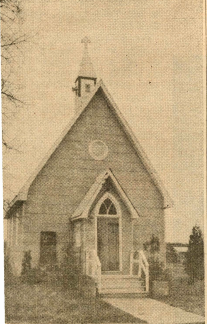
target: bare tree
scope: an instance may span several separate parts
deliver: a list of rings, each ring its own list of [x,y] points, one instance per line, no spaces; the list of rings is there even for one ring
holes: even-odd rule
[[[19,109],[23,105],[23,101],[18,97],[18,85],[15,81],[15,77],[16,67],[18,64],[18,60],[19,52],[21,49],[22,44],[26,42],[27,38],[25,34],[26,33],[22,33],[21,28],[23,20],[22,17],[22,11],[20,3],[18,0],[0,0],[0,4],[1,12],[0,16],[1,22],[1,62],[2,70],[1,83],[2,105],[2,121],[3,137],[2,135],[3,143],[3,148],[9,149],[13,149],[13,145],[11,143],[9,138],[6,133],[6,126],[14,115]]]
[[[15,138],[10,138],[8,131],[13,119],[20,108],[22,108],[24,104],[19,95],[18,73],[20,58],[23,58],[22,51],[22,45],[28,40],[28,36],[22,31],[23,20],[21,3],[17,0],[0,0],[0,9],[1,31],[1,87],[2,109],[2,145],[4,154],[9,153],[10,149],[19,152],[18,147],[13,142]],[[5,178],[12,177],[5,164],[3,168]],[[9,199],[4,199],[4,210],[7,210],[10,204]],[[12,193],[12,189],[7,186],[4,181],[4,190]]]

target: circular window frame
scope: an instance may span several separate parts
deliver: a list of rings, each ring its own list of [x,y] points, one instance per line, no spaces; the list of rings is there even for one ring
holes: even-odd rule
[[[108,147],[103,141],[99,140],[94,140],[90,142],[89,147],[89,153],[92,158],[98,161],[104,160],[108,155]],[[102,154],[98,156],[99,155],[94,154],[93,149],[93,145],[96,143],[101,143],[104,147],[103,153]]]

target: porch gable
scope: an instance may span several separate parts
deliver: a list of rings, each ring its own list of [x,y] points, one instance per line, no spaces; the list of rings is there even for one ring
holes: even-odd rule
[[[116,178],[110,168],[99,175],[96,179],[96,180],[90,188],[89,190],[79,205],[76,209],[71,218],[72,221],[80,219],[84,219],[88,218],[91,207],[98,195],[106,181],[109,177],[112,182],[115,188],[118,192],[121,198],[126,205],[130,212],[131,218],[135,219],[139,218],[139,214],[135,207],[133,205],[129,198],[126,194]]]

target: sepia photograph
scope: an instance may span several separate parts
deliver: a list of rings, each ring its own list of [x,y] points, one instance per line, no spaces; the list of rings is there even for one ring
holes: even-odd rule
[[[205,81],[204,18],[205,2],[201,0],[97,0],[0,0],[1,16],[1,81],[3,204],[2,210],[3,230],[2,246],[4,250],[4,302],[1,306],[5,324],[135,323],[156,324],[205,324],[205,257],[206,229],[205,186]]]

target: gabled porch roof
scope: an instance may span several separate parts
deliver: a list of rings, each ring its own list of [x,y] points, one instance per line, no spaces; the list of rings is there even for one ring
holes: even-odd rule
[[[91,207],[107,179],[110,178],[115,188],[119,194],[121,198],[126,205],[130,212],[132,220],[133,219],[137,219],[139,216],[138,212],[126,194],[110,169],[108,169],[99,175],[96,179],[96,180],[90,188],[89,190],[79,205],[76,209],[71,218],[72,221],[79,219],[84,219],[88,218]]]

